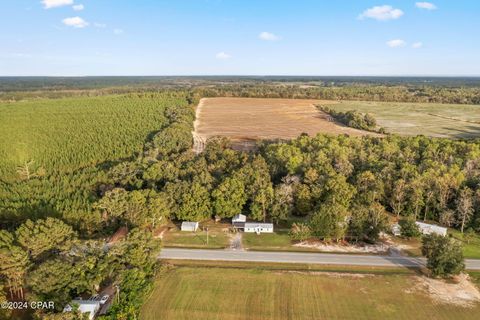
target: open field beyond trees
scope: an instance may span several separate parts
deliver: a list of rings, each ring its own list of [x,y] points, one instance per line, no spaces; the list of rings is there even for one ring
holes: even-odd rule
[[[315,109],[315,104],[332,104],[332,101],[293,99],[233,98],[203,98],[198,106],[196,131],[204,140],[216,136],[225,136],[235,141],[249,141],[259,139],[289,139],[298,137],[302,133],[307,133],[312,136],[318,133],[345,134],[359,136],[372,133],[347,127],[333,122],[328,115]]]
[[[363,113],[370,113],[376,118],[378,125],[385,128],[387,132],[405,135],[423,135],[435,137],[454,138],[471,138],[480,137],[480,105],[474,105],[443,104],[425,103],[374,102],[350,101],[340,101],[342,102],[331,104],[327,104],[328,107],[338,111],[343,111],[356,110]]]
[[[434,300],[418,283],[419,278],[411,275],[376,275],[292,272],[252,269],[198,268],[183,267],[172,269],[158,279],[154,290],[143,307],[140,318],[144,320],[155,319],[268,319],[429,319],[476,319],[480,308],[478,304],[468,307],[453,305]]]

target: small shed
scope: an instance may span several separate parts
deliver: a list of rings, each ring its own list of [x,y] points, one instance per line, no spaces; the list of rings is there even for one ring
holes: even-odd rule
[[[242,214],[239,214],[235,215],[232,219],[232,224],[239,223],[245,223],[246,221],[246,216]]]
[[[244,226],[244,232],[261,234],[262,233],[273,233],[274,229],[273,224],[271,223],[262,223],[246,222]]]
[[[78,311],[83,314],[88,314],[88,319],[90,320],[94,319],[96,315],[100,309],[100,305],[101,306],[99,301],[87,300],[73,300],[64,308],[63,312],[71,312],[74,310],[74,306],[78,306]]]
[[[193,222],[184,221],[181,225],[181,231],[195,232],[197,231],[199,227],[199,223],[197,222]]]
[[[392,225],[391,230],[392,234],[395,236],[400,236],[401,234],[401,226],[397,223],[396,223]]]
[[[431,234],[433,234],[431,233],[440,235],[445,236],[447,235],[447,228],[431,224],[429,224],[421,222],[415,222],[417,226],[418,226],[421,233],[425,235]]]

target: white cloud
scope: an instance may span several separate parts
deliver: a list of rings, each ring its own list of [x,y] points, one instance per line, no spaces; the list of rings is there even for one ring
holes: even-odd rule
[[[366,10],[361,14],[360,14],[358,18],[362,20],[368,18],[377,20],[382,21],[392,20],[400,18],[404,13],[402,10],[393,8],[393,7],[388,5],[384,5],[382,6],[375,6]]]
[[[80,4],[76,5],[72,6],[72,7],[74,11],[80,11],[84,10],[84,6],[83,4]]]
[[[276,41],[281,39],[280,37],[272,33],[264,31],[265,32],[262,32],[258,35],[259,39],[267,41]]]
[[[72,0],[42,0],[41,2],[44,6],[45,9],[47,9],[64,6],[71,5],[72,5],[74,1]]]
[[[412,48],[413,48],[417,49],[422,47],[423,45],[423,43],[421,42],[416,42],[412,44]]]
[[[395,39],[386,42],[387,45],[392,48],[403,47],[407,44],[406,43],[404,40],[399,39]]]
[[[65,25],[76,28],[83,28],[88,26],[89,24],[88,22],[81,18],[77,16],[78,17],[71,17],[63,19],[62,21]]]
[[[124,33],[125,32],[121,29],[116,28],[116,29],[113,30],[113,33],[116,35],[120,35]]]
[[[97,22],[93,23],[93,26],[97,28],[106,28],[107,25],[103,23],[100,23]]]
[[[429,10],[436,10],[437,8],[435,4],[428,2],[416,2],[415,5],[417,8]]]
[[[228,54],[224,52],[221,52],[217,53],[215,57],[218,59],[222,60],[226,60],[231,58],[231,55]]]

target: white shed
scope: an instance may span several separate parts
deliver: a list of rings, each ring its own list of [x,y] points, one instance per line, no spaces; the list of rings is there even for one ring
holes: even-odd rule
[[[237,222],[244,223],[246,222],[246,216],[242,214],[239,214],[235,215],[232,219],[232,224],[239,223]]]
[[[88,316],[89,320],[90,320],[94,319],[101,306],[99,301],[85,300],[74,300],[64,308],[63,312],[72,312],[74,308],[74,306],[78,306],[78,311],[80,311],[80,313],[84,314],[88,313]]]
[[[259,234],[264,233],[273,233],[274,229],[273,224],[271,223],[262,223],[246,222],[244,228],[244,232],[255,233]]]
[[[197,222],[193,222],[183,221],[181,225],[181,231],[196,232],[199,227],[199,223]]]
[[[392,234],[396,236],[400,236],[401,234],[401,226],[397,223],[396,223],[392,225],[391,230]]]
[[[419,228],[420,232],[425,235],[434,233],[439,235],[446,236],[447,234],[447,228],[438,226],[437,225],[429,224],[421,222],[416,222],[416,224]]]

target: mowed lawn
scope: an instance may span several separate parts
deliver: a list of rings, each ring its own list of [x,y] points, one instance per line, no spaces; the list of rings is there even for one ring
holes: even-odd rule
[[[219,249],[228,247],[230,242],[230,236],[227,231],[229,225],[221,224],[216,224],[209,222],[205,223],[202,223],[200,228],[195,232],[189,232],[181,231],[176,228],[165,232],[163,236],[162,242],[165,247],[181,247],[190,248]],[[207,241],[207,233],[204,227],[208,227],[208,244]]]
[[[334,276],[323,273],[312,273],[286,272],[252,269],[205,268],[176,267],[158,278],[154,290],[141,310],[140,319],[147,320],[161,319],[216,320],[250,319],[254,320],[285,319],[293,320],[308,319],[407,319],[478,319],[480,307],[466,308],[436,303],[424,293],[413,288],[415,283],[412,275],[380,275],[360,277],[344,276]]]
[[[375,116],[379,125],[386,128],[387,132],[405,135],[423,135],[435,137],[458,138],[471,138],[480,137],[480,105],[464,105],[421,103],[368,102],[360,101],[343,101],[336,104],[329,104],[328,107],[338,111],[356,110],[365,113],[370,113]]]

